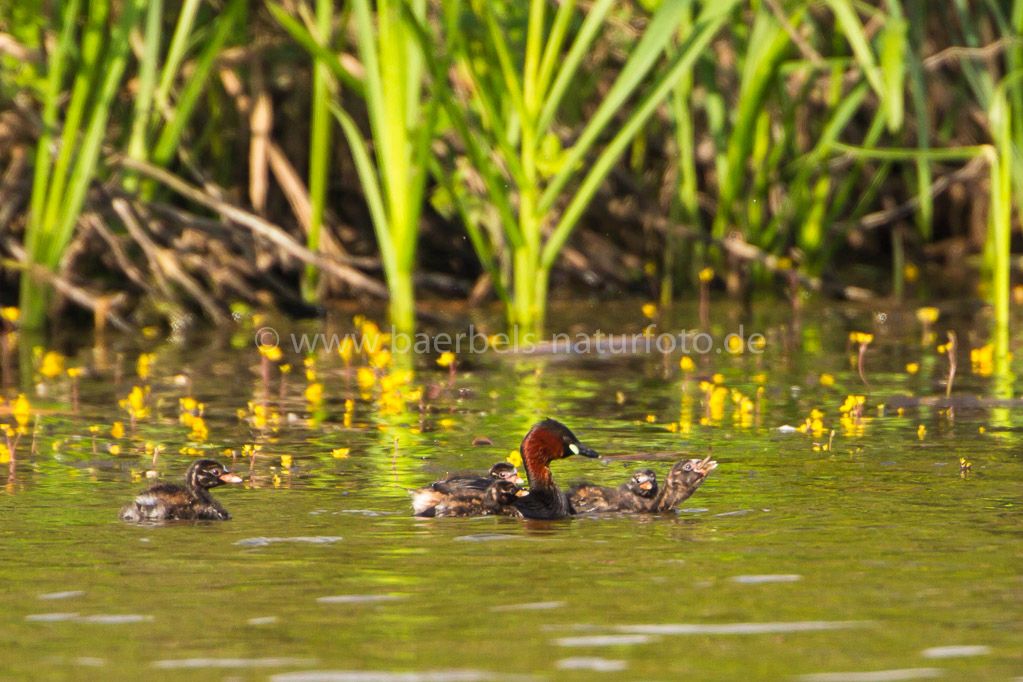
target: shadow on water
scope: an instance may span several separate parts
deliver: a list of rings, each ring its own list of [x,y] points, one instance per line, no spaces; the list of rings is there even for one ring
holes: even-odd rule
[[[422,357],[411,375],[380,360],[320,352],[309,365],[291,351],[271,361],[270,385],[244,323],[235,338],[137,341],[111,338],[102,352],[69,344],[67,366],[83,366],[75,411],[68,377],[38,378],[39,356],[22,361],[21,381],[39,418],[18,448],[15,475],[1,496],[4,600],[0,670],[13,679],[54,678],[138,679],[140,672],[184,671],[196,679],[437,681],[607,678],[817,680],[1003,679],[1023,669],[1021,498],[1020,432],[1023,424],[1013,373],[1019,363],[986,364],[984,336],[967,316],[950,318],[964,342],[952,400],[943,399],[947,360],[922,339],[912,311],[888,310],[884,324],[869,309],[806,310],[798,330],[788,325],[786,309],[764,306],[743,325],[765,335],[764,353],[671,355],[527,356],[496,353],[460,359],[454,374]],[[609,515],[550,522],[502,518],[413,519],[407,491],[452,471],[482,470],[514,453],[529,424],[547,415],[561,419],[604,457],[558,461],[552,468],[562,487],[581,479],[615,486],[646,465],[663,475],[677,458],[712,454],[721,466],[676,515]],[[154,477],[176,480],[198,454],[231,462],[247,483],[214,492],[235,518],[229,522],[127,526],[116,521],[117,509]],[[565,328],[594,330],[600,322],[629,319],[625,332],[644,328],[638,304],[565,311]],[[847,336],[857,330],[873,332],[862,383]],[[147,385],[146,409],[132,432],[124,401],[134,385]],[[718,338],[738,326],[738,316],[721,307]],[[148,378],[137,377],[140,351],[154,354]],[[0,421],[12,422],[8,400]]]

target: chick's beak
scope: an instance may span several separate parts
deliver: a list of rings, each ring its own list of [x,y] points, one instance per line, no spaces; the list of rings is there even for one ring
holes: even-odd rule
[[[224,472],[220,477],[219,475],[219,480],[225,483],[240,483],[244,480],[239,476],[231,472]]]
[[[704,460],[700,461],[696,467],[698,471],[704,475],[707,475],[713,470],[717,467],[717,462],[713,460],[708,455]]]
[[[649,490],[652,488],[652,483],[649,481],[643,481],[643,482],[639,484],[639,488],[644,491]]]
[[[525,489],[520,489],[515,492],[515,496],[518,497],[523,497],[529,495],[529,491]]]

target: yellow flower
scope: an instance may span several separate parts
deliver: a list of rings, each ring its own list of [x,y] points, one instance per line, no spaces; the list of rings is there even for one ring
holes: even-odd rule
[[[925,424],[919,424],[917,431],[917,435],[920,440],[922,440],[925,438],[927,431]]]
[[[918,280],[920,272],[918,266],[912,263],[905,263],[903,270],[903,274],[906,282],[912,283]]]
[[[695,370],[695,364],[691,357],[683,355],[680,360],[680,368],[684,373],[689,373]]]
[[[645,418],[646,422],[651,424],[656,422],[656,415],[654,414],[647,414]]]
[[[658,311],[657,305],[649,302],[642,305],[641,310],[643,315],[649,319],[652,319],[656,318]]]
[[[367,367],[359,367],[357,374],[357,383],[360,388],[365,390],[372,387],[376,382],[376,375],[373,370]]]
[[[506,461],[513,464],[517,468],[521,467],[523,463],[521,453],[517,450],[511,450],[506,458]]]
[[[291,365],[287,363],[283,363],[277,366],[280,373],[285,375],[290,373],[292,369]]]
[[[110,433],[113,438],[119,439],[124,437],[125,433],[123,422],[119,421],[115,421],[112,425]]]
[[[18,426],[22,428],[27,427],[29,421],[31,410],[31,406],[25,394],[19,394],[15,401],[12,409],[12,413]]]
[[[150,370],[155,358],[155,355],[151,353],[144,353],[139,355],[136,368],[138,377],[143,380],[146,380],[150,374]]]
[[[333,458],[342,459],[347,458],[350,453],[350,448],[336,448],[330,451]]]
[[[17,307],[10,306],[12,307],[4,307],[0,308],[0,319],[5,320],[13,325],[17,323],[20,317],[20,309]]]
[[[443,368],[447,368],[453,365],[456,359],[455,354],[449,351],[445,351],[440,354],[436,361],[437,365]]]
[[[146,404],[147,391],[138,386],[133,386],[128,396],[119,402],[121,407],[126,410],[133,419],[142,419],[149,415],[149,410]]]
[[[908,374],[913,375],[917,374],[920,368],[919,363],[915,362],[911,362],[906,364],[905,369]]]
[[[0,464],[9,464],[11,457],[11,453],[6,444],[0,443]]]
[[[277,346],[271,345],[260,345],[258,348],[259,354],[272,362],[277,362],[281,360],[283,356],[281,349]]]
[[[451,418],[443,418],[438,421],[438,425],[444,428],[449,428],[455,425],[455,420]]]
[[[916,319],[923,324],[927,325],[935,323],[940,318],[940,312],[938,308],[932,306],[922,307],[916,310]]]
[[[121,449],[120,445],[116,444],[109,444],[107,447],[109,454],[116,456],[121,454]]]
[[[711,281],[714,276],[714,270],[710,267],[704,267],[698,274],[698,278],[700,282],[707,283]]]
[[[63,374],[64,370],[64,356],[56,351],[49,351],[43,356],[39,371],[42,376],[46,378],[54,378]]]
[[[874,335],[870,333],[856,331],[849,333],[849,340],[853,343],[863,345],[868,345],[873,341]]]
[[[209,432],[204,420],[202,417],[196,416],[192,421],[189,436],[191,440],[199,442],[205,441],[208,437]]]
[[[338,353],[346,367],[350,365],[355,349],[355,342],[350,336],[346,335],[342,340],[338,347]]]
[[[717,385],[720,385],[724,383],[725,379],[724,375],[721,373],[715,373],[712,377],[712,382]]]
[[[67,374],[70,378],[75,379],[79,378],[82,374],[83,370],[79,367],[71,367],[66,370]]]
[[[159,326],[151,325],[150,326],[146,326],[141,329],[141,332],[144,338],[149,339],[155,339],[159,334],[160,330]]]
[[[833,375],[828,373],[822,373],[819,378],[820,385],[826,387],[830,387],[834,385],[835,379]]]
[[[323,397],[323,385],[317,382],[308,385],[305,390],[305,397],[308,403],[317,404],[322,403]]]
[[[743,351],[743,343],[741,338],[737,335],[728,335],[726,344],[728,352],[732,354],[741,354]]]
[[[285,469],[291,469],[293,459],[292,455],[284,454],[286,455],[281,455],[280,459],[281,467]]]

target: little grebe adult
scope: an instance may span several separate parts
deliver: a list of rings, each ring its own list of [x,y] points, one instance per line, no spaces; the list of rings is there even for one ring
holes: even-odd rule
[[[184,486],[168,483],[155,484],[138,495],[133,502],[123,507],[119,515],[121,520],[135,522],[170,520],[226,520],[232,517],[210,494],[209,489],[228,483],[241,483],[243,478],[230,472],[222,464],[210,459],[202,459],[193,463],[187,471]]]
[[[482,476],[465,474],[452,476],[435,482],[423,488],[418,489],[412,492],[412,503],[415,516],[435,516],[431,512],[436,506],[443,503],[451,496],[457,493],[473,493],[478,497],[482,497],[483,492],[495,481],[505,480],[520,486],[524,481],[519,475],[516,467],[508,462],[500,462],[493,465],[490,469],[487,476]]]
[[[558,488],[553,479],[549,465],[551,461],[577,455],[595,458],[599,455],[591,449],[581,444],[574,434],[564,425],[554,419],[545,419],[532,427],[521,442],[520,451],[529,483],[529,495],[515,499],[514,505],[526,519],[560,519],[571,515],[574,511],[567,495]]]
[[[700,487],[707,477],[717,466],[717,462],[712,460],[709,456],[702,460],[698,459],[683,460],[675,464],[669,472],[663,487],[655,498],[647,511],[656,512],[674,511],[680,503],[687,499]]]
[[[513,506],[516,499],[527,496],[529,492],[508,479],[500,479],[493,481],[482,493],[472,488],[454,492],[432,509],[432,517],[466,517],[496,515],[501,515],[521,518],[522,514]]]
[[[628,512],[649,511],[658,492],[656,473],[649,469],[642,469],[635,472],[628,482],[614,488],[585,483],[574,486],[569,493],[569,499],[575,513],[615,512],[619,511]]]

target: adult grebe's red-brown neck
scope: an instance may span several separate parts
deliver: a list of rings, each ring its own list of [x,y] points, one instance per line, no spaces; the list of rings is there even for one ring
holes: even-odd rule
[[[530,485],[530,495],[516,500],[515,505],[526,518],[536,518],[551,519],[562,518],[572,513],[571,507],[566,496],[559,490],[553,479],[549,465],[552,460],[564,458],[577,454],[589,457],[597,457],[597,453],[581,444],[572,432],[561,423],[551,419],[547,419],[534,425],[526,435],[520,447],[520,452]]]
[[[522,441],[520,452],[531,488],[548,487],[556,487],[549,466],[551,460],[563,458],[564,445],[560,437],[551,431],[543,427],[543,421],[533,427]]]

